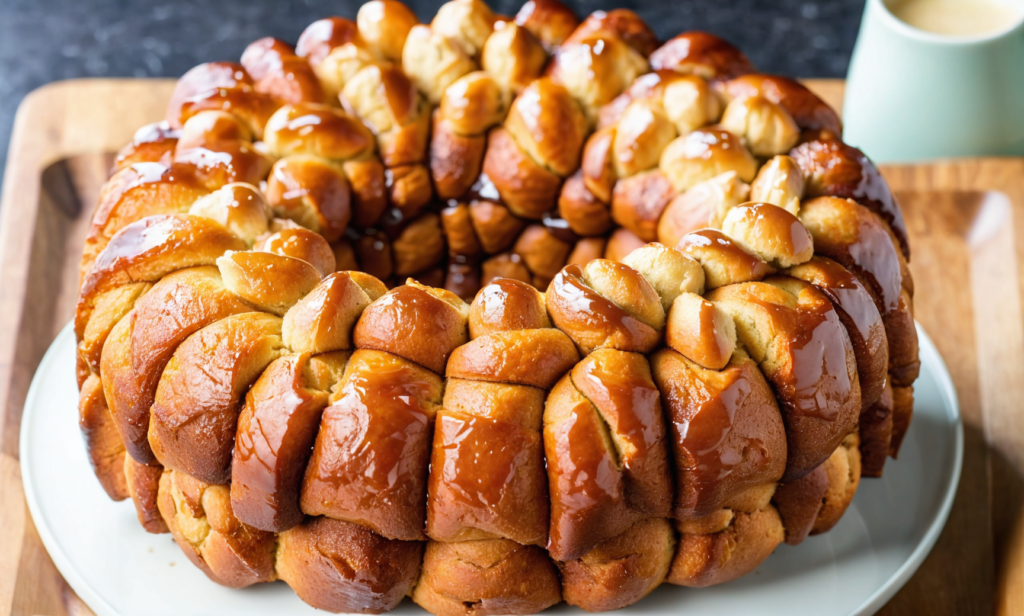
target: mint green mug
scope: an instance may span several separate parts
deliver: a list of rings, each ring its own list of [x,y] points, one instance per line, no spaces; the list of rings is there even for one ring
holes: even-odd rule
[[[1024,155],[1024,5],[1017,22],[990,34],[971,36],[946,36],[917,29],[895,18],[884,0],[868,0],[848,75],[844,105],[844,141],[862,148],[878,162],[903,162],[940,158],[991,155]]]

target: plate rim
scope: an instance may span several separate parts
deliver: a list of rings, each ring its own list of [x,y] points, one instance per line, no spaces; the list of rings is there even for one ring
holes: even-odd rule
[[[952,420],[953,436],[953,468],[940,504],[923,537],[907,558],[888,579],[855,609],[851,616],[874,614],[899,591],[916,572],[934,547],[948,520],[960,482],[964,451],[964,426],[957,393],[947,366],[936,346],[920,324],[915,321],[919,344],[919,354],[930,358],[937,369],[937,384]],[[74,591],[99,616],[122,616],[85,581],[74,567],[47,525],[38,522],[45,519],[40,509],[31,477],[33,473],[30,457],[18,455],[24,494],[33,523],[48,554],[59,572]],[[60,342],[73,335],[73,323],[68,322],[54,338],[36,368],[25,400],[19,437],[19,452],[29,452],[29,422],[24,421],[25,414],[35,407],[41,386],[36,377],[41,367],[52,361]]]

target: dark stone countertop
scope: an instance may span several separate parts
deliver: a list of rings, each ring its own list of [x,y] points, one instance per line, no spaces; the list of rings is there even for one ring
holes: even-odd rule
[[[52,81],[80,77],[179,76],[194,65],[210,60],[237,60],[247,43],[269,34],[293,42],[305,26],[319,17],[338,15],[353,18],[362,0],[301,0],[293,2],[258,0],[184,0],[162,1],[98,0],[0,0],[0,169],[4,166],[13,117],[20,100],[33,89]],[[840,77],[845,75],[865,0],[566,0],[582,16],[594,10],[624,7],[638,11],[663,40],[687,29],[704,29],[724,37],[741,47],[762,71],[805,77]],[[406,0],[422,19],[429,20],[444,0]],[[496,12],[513,15],[525,0],[489,0]]]

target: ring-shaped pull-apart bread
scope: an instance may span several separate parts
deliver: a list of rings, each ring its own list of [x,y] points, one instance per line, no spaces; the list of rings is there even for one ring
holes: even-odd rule
[[[180,78],[163,121],[140,129],[118,154],[85,239],[75,320],[80,427],[100,486],[115,500],[130,499],[146,531],[171,534],[190,560],[214,581],[234,588],[282,579],[309,605],[332,612],[380,613],[410,599],[440,616],[536,613],[563,601],[594,612],[633,605],[662,583],[699,587],[727,582],[755,570],[781,543],[796,544],[833,527],[850,504],[862,476],[876,477],[898,452],[911,420],[918,359],[907,231],[895,196],[865,154],[842,142],[842,124],[829,106],[794,79],[758,74],[746,56],[727,42],[706,32],[685,32],[661,44],[637,13],[621,8],[580,18],[558,0],[529,0],[513,18],[496,14],[480,0],[451,0],[425,25],[399,0],[370,0],[354,16],[319,19],[292,44],[268,36],[249,45],[239,61],[202,64]]]

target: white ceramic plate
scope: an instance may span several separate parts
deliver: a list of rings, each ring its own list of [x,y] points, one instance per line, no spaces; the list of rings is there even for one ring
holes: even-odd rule
[[[916,386],[915,414],[898,462],[889,460],[883,478],[863,480],[852,505],[834,530],[793,547],[783,545],[753,573],[735,582],[707,589],[688,589],[664,585],[645,600],[619,613],[682,614],[690,616],[718,614],[842,615],[874,613],[913,575],[936,541],[947,518],[959,480],[963,451],[963,436],[956,395],[946,367],[931,341],[920,328],[922,371]],[[28,505],[45,547],[69,584],[99,616],[251,616],[316,613],[281,582],[235,591],[215,585],[187,560],[168,535],[149,535],[140,528],[130,501],[115,503],[108,499],[93,476],[77,425],[74,338],[70,325],[59,334],[39,366],[26,400],[21,433],[21,464]],[[394,614],[425,614],[407,599]],[[552,613],[583,612],[562,605]]]

